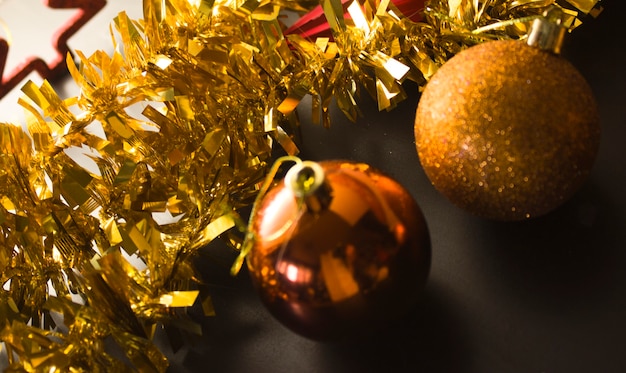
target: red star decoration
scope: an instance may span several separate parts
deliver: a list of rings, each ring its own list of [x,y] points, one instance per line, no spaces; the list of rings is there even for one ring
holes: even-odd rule
[[[44,5],[53,9],[67,9],[78,8],[78,10],[61,28],[57,30],[53,36],[52,41],[56,54],[50,62],[44,61],[41,57],[35,56],[29,57],[11,71],[5,77],[4,72],[6,64],[9,46],[6,40],[0,38],[0,99],[4,96],[32,72],[35,71],[42,77],[46,79],[56,77],[66,72],[65,57],[70,50],[67,44],[68,39],[74,34],[98,12],[106,5],[106,0],[43,0]]]

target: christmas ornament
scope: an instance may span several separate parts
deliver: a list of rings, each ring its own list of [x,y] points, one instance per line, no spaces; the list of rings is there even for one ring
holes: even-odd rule
[[[250,224],[252,246],[247,258],[251,276],[263,302],[274,316],[290,329],[308,338],[324,340],[352,337],[376,328],[406,313],[417,300],[428,274],[430,262],[430,244],[428,231],[422,213],[407,191],[394,180],[365,164],[337,161],[315,163],[306,161],[291,168],[282,182],[273,188],[257,202]]]
[[[590,88],[583,77],[569,62],[558,56],[565,31],[557,21],[545,18],[536,20],[525,44],[519,41],[496,41],[478,45],[458,54],[441,67],[427,85],[420,99],[415,118],[415,136],[421,164],[435,187],[454,203],[475,214],[489,218],[503,220],[519,220],[543,215],[560,205],[570,197],[587,178],[598,150],[600,131],[598,111]]]

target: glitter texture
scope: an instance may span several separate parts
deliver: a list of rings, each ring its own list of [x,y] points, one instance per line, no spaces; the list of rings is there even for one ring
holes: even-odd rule
[[[444,64],[427,85],[420,100],[415,119],[416,144],[422,166],[435,187],[455,204],[477,215],[498,220],[520,220],[545,214],[560,205],[575,193],[588,176],[597,152],[600,135],[599,114],[590,88],[579,72],[563,58],[516,41],[496,41],[478,45],[460,53]]]

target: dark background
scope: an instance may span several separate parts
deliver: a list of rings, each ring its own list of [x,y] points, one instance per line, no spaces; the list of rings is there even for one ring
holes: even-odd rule
[[[307,106],[302,107],[303,131],[302,158],[314,160],[349,159],[368,163],[384,171],[406,187],[421,207],[429,225],[433,251],[431,273],[423,297],[415,311],[388,330],[353,343],[320,343],[307,340],[289,331],[271,317],[258,299],[245,270],[236,278],[228,277],[228,255],[219,260],[219,248],[208,248],[199,263],[209,282],[217,316],[209,319],[199,317],[205,336],[175,352],[162,340],[161,347],[171,358],[171,372],[211,371],[216,372],[347,372],[626,372],[626,153],[626,42],[624,1],[604,1],[604,13],[596,19],[589,19],[569,36],[564,54],[588,80],[598,100],[602,124],[602,139],[599,154],[590,179],[573,199],[549,215],[528,221],[514,223],[494,222],[476,217],[455,207],[433,188],[420,167],[413,138],[413,120],[418,98],[417,87],[406,84],[410,97],[393,111],[378,113],[367,99],[362,106],[366,116],[351,124],[335,107],[330,130],[309,123]]]

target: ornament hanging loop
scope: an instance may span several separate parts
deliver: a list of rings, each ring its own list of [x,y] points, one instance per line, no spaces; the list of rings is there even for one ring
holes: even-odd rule
[[[295,168],[301,167],[303,161],[299,158],[295,156],[285,156],[277,159],[272,166],[267,175],[252,206],[248,228],[245,233],[244,241],[241,247],[239,254],[231,267],[231,275],[236,275],[242,267],[245,258],[254,244],[255,237],[250,228],[252,218],[256,215],[256,211],[260,202],[265,196],[271,187],[279,171],[281,166],[288,162],[292,162],[296,164],[289,171]]]
[[[530,46],[538,48],[544,51],[550,52],[559,55],[561,52],[567,30],[562,24],[562,11],[555,7],[550,8],[543,13],[543,17],[535,19],[529,32],[526,43]]]
[[[328,207],[332,199],[331,190],[325,180],[325,174],[323,169],[318,162],[304,161],[295,165],[288,171],[285,177],[285,183],[293,192],[297,198],[301,198],[306,205],[309,211],[317,213]]]

